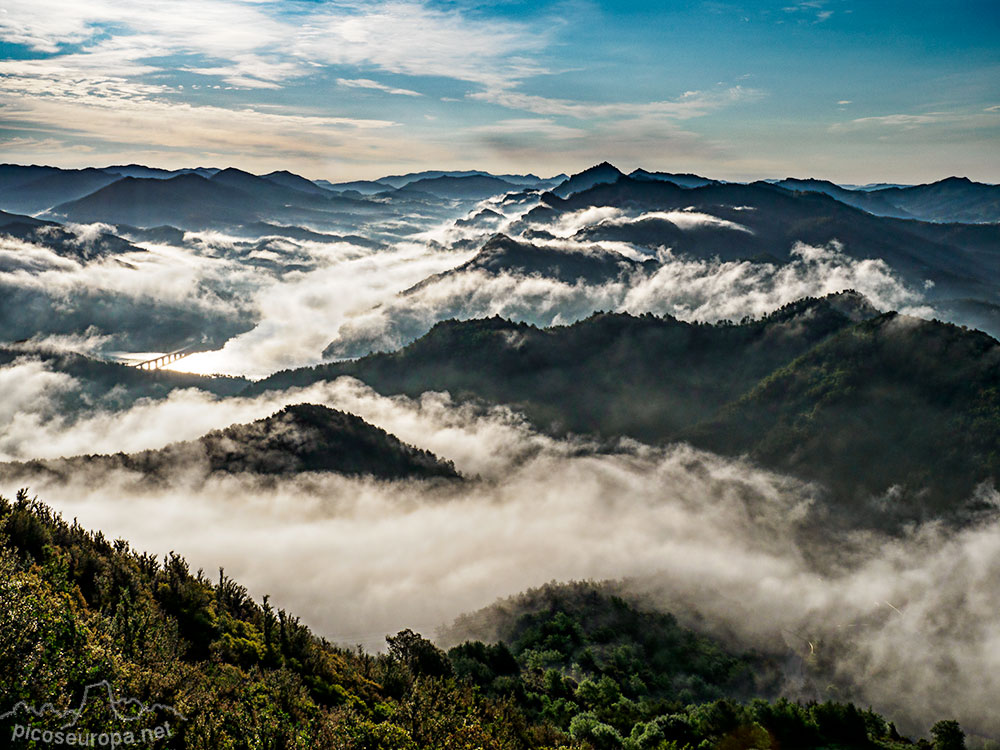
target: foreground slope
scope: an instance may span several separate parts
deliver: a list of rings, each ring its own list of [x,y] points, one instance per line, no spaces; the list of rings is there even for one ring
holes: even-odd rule
[[[508,605],[504,642],[467,641],[446,653],[409,629],[387,638],[388,653],[377,655],[335,647],[311,633],[294,615],[252,598],[244,587],[221,572],[215,584],[173,552],[162,560],[67,522],[22,491],[13,502],[0,497],[0,608],[6,626],[0,630],[0,710],[52,703],[59,712],[76,704],[85,685],[107,680],[116,695],[171,708],[171,747],[211,750],[222,747],[333,747],[351,750],[415,750],[423,748],[630,750],[671,747],[844,748],[913,748],[884,717],[844,703],[737,702],[726,695],[754,684],[758,657],[731,653],[724,646],[679,627],[668,614],[650,611],[587,585],[551,590]],[[0,718],[0,731],[11,732],[14,721],[50,730],[45,719],[17,710]],[[108,732],[107,717],[82,715],[75,730]],[[955,722],[938,722],[933,732],[962,736]]]

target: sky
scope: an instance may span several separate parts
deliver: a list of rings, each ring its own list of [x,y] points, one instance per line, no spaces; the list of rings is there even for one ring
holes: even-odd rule
[[[280,169],[335,181],[430,169],[483,169],[498,173],[571,174],[606,159],[625,171],[638,167],[737,180],[777,177],[819,177],[849,184],[926,182],[953,175],[1000,183],[1000,8],[994,0],[934,1],[785,0],[748,2],[618,2],[583,0],[482,2],[274,0],[0,0],[0,161],[74,167],[135,163],[164,167],[235,166],[258,174]]]

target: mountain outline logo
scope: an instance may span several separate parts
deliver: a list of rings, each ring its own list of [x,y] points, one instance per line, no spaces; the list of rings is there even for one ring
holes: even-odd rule
[[[27,726],[23,723],[16,723],[13,728],[12,739],[22,739],[58,745],[64,744],[67,735],[78,734],[77,741],[69,743],[95,746],[95,741],[103,747],[109,743],[113,747],[136,744],[136,734],[146,741],[174,736],[168,720],[153,728],[144,727],[140,730],[137,724],[142,719],[167,713],[172,720],[187,721],[185,715],[172,706],[160,703],[147,704],[136,698],[118,697],[110,681],[102,680],[85,686],[78,706],[62,710],[50,702],[35,706],[24,700],[20,701],[10,710],[0,715],[0,721],[25,719],[31,717],[42,721],[53,720],[61,722],[58,731]],[[115,721],[123,723],[122,727],[97,734],[88,730],[77,730],[77,724],[89,705],[96,704],[106,705]]]

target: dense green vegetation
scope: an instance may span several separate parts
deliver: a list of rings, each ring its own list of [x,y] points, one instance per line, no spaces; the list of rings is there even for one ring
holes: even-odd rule
[[[480,686],[489,696],[515,694],[529,716],[546,720],[599,750],[624,748],[630,750],[696,748],[903,748],[911,745],[890,722],[870,710],[835,702],[798,703],[774,698],[781,684],[779,659],[755,653],[732,653],[717,642],[680,627],[673,616],[633,603],[613,584],[575,583],[543,586],[458,619],[451,633],[483,633],[500,643],[466,642],[448,651],[456,673]],[[964,738],[956,721],[936,723],[934,732],[945,737],[935,747],[959,747]]]
[[[451,461],[444,461],[429,452],[404,443],[394,436],[354,415],[314,404],[298,404],[286,407],[272,416],[250,423],[213,431],[195,441],[175,443],[158,450],[148,450],[132,454],[96,455],[0,465],[0,470],[7,479],[49,474],[67,476],[80,469],[99,471],[121,469],[139,473],[151,479],[169,481],[179,473],[191,470],[213,473],[251,473],[261,475],[284,475],[302,472],[331,472],[356,476],[365,475],[383,479],[459,478]]]
[[[221,573],[214,584],[173,553],[162,561],[65,522],[21,492],[15,501],[0,501],[0,675],[0,707],[7,710],[22,700],[36,706],[49,701],[64,709],[79,701],[83,686],[106,678],[120,695],[171,706],[185,715],[170,746],[189,748],[348,748],[360,750],[415,750],[419,748],[537,748],[569,745],[557,731],[529,723],[513,704],[481,696],[471,687],[439,671],[429,675],[404,642],[378,656],[337,648],[317,638],[292,615],[267,603],[252,602],[245,589]],[[2,737],[10,737],[10,728],[4,725]]]
[[[776,676],[766,657],[731,653],[720,644],[681,628],[670,615],[646,610],[593,585],[551,586],[497,606],[489,618],[499,642],[466,641],[447,653],[408,629],[388,638],[385,655],[338,648],[316,637],[290,613],[252,600],[244,588],[221,572],[215,583],[173,553],[162,561],[63,520],[22,491],[14,501],[0,499],[0,704],[5,711],[21,700],[35,706],[50,701],[60,710],[77,705],[84,685],[109,679],[118,695],[171,706],[186,718],[173,724],[172,748],[342,748],[356,750],[587,748],[911,748],[881,716],[848,704],[747,700],[774,691]],[[934,726],[935,745],[922,739],[920,747],[963,747],[961,728],[948,720]],[[486,621],[482,612],[457,624],[466,629]],[[106,729],[84,717],[79,726],[95,731]]]
[[[795,302],[762,319],[720,325],[694,324],[647,315],[597,314],[574,325],[542,329],[498,319],[441,322],[424,337],[397,352],[281,373],[251,386],[251,393],[352,374],[383,393],[416,395],[426,390],[448,390],[455,396],[513,405],[544,431],[588,434],[610,439],[623,434],[652,444],[681,440],[727,455],[749,455],[765,466],[821,482],[828,489],[826,509],[853,527],[867,524],[886,529],[935,517],[962,523],[991,508],[969,500],[979,485],[1000,481],[1000,343],[985,334],[949,324],[875,312],[859,294],[845,293]]]

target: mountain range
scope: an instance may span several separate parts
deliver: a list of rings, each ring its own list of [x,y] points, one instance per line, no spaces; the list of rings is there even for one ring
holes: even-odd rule
[[[725,183],[698,175],[651,171],[639,168],[626,175],[606,161],[572,176],[562,174],[543,179],[531,174],[492,174],[481,170],[449,171],[433,170],[366,180],[334,183],[327,180],[310,180],[283,170],[257,176],[264,184],[314,196],[348,193],[359,196],[387,193],[406,188],[454,198],[484,197],[522,189],[549,190],[564,198],[599,184],[611,184],[623,177],[648,182],[668,182],[687,189]],[[957,176],[933,183],[914,186],[881,185],[861,187],[840,186],[826,180],[785,178],[768,182],[791,191],[821,193],[876,215],[937,222],[992,223],[1000,222],[1000,186],[978,183]],[[67,170],[53,167],[0,164],[0,208],[9,212],[35,214],[84,198],[123,178],[169,180],[190,174],[209,180],[224,172],[221,182],[233,185],[236,169],[200,168],[169,170],[132,165]],[[236,186],[245,189],[252,185],[241,172],[242,182]],[[281,190],[275,190],[271,197],[280,201]]]

